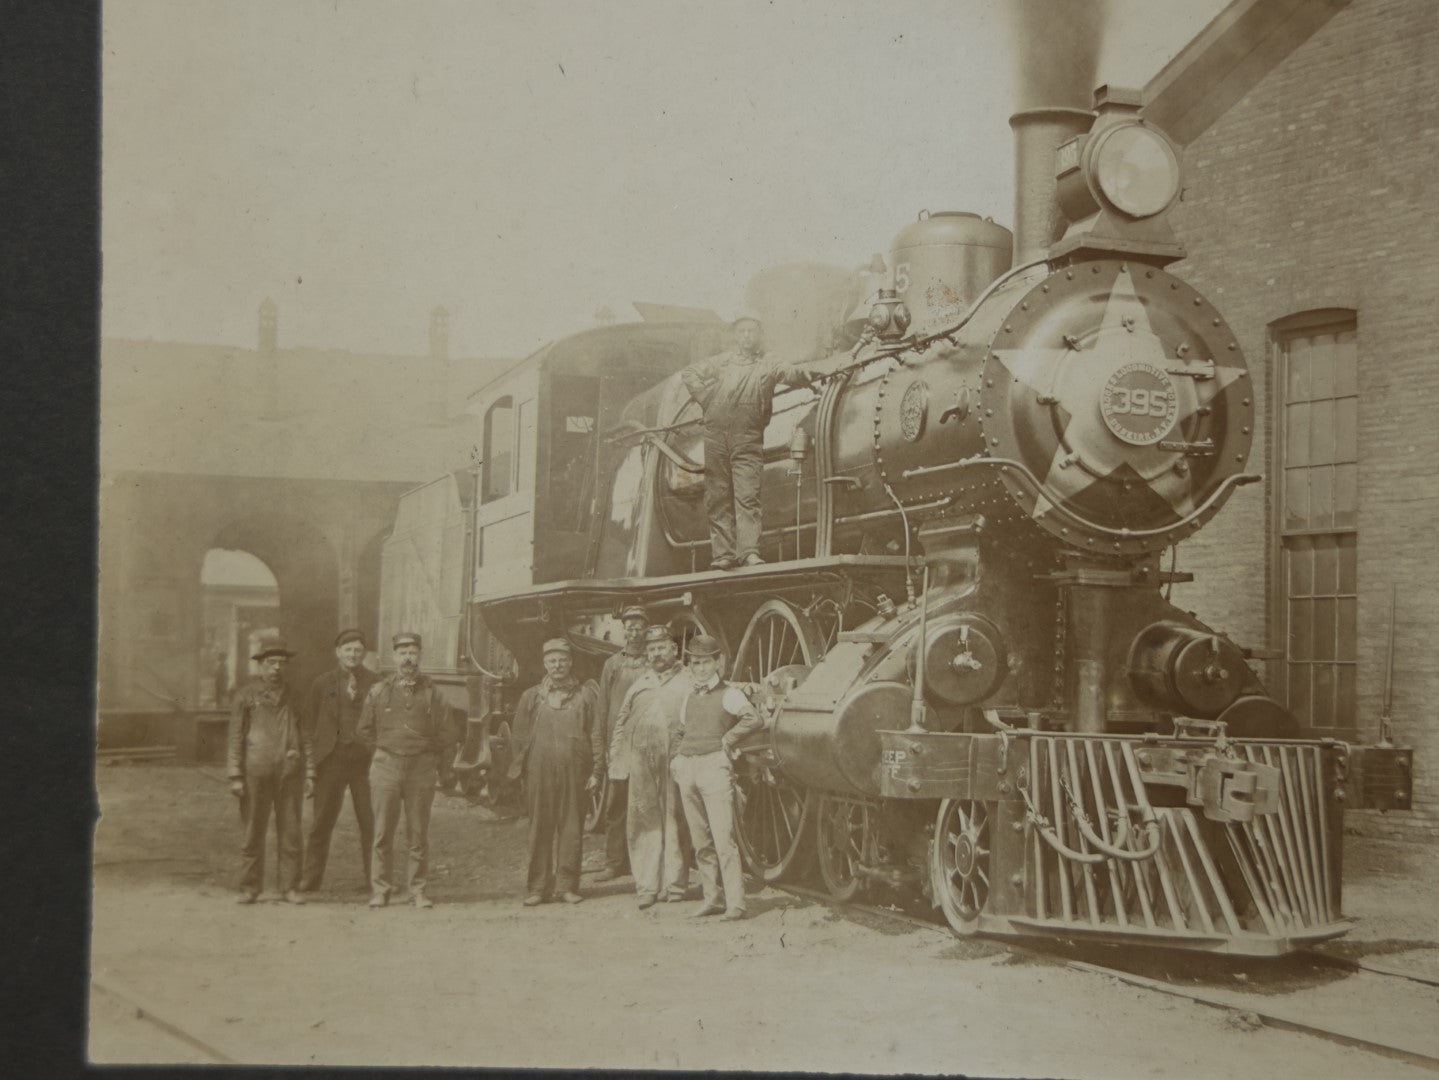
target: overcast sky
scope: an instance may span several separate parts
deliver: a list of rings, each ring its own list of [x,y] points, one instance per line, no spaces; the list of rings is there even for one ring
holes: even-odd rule
[[[441,303],[451,311],[452,355],[520,356],[550,337],[587,327],[602,306],[630,320],[632,299],[710,307],[729,317],[740,307],[748,278],[766,266],[809,260],[851,266],[882,250],[919,209],[965,209],[1011,224],[1010,115],[1017,99],[1007,0],[707,0],[628,0],[616,3],[404,0],[113,0],[104,6],[103,332],[108,336],[254,345],[257,305],[268,294],[278,303],[281,344],[401,353],[424,352],[429,309]],[[1224,6],[1223,0],[1111,0],[1096,82],[1141,86]],[[1058,26],[1065,12],[1100,0],[1050,0]],[[1066,49],[1063,32],[1050,48],[1058,64]]]

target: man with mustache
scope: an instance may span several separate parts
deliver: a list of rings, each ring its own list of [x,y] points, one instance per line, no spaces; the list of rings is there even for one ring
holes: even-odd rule
[[[521,696],[515,710],[516,756],[510,767],[510,779],[524,775],[529,820],[526,906],[535,906],[551,898],[557,889],[566,903],[580,903],[579,883],[585,795],[597,788],[604,765],[604,749],[599,731],[597,697],[593,683],[582,686],[572,674],[572,651],[568,640],[556,637],[543,645],[544,678]]]
[[[265,839],[270,812],[274,811],[277,835],[279,888],[285,901],[301,905],[305,901],[299,890],[301,866],[301,789],[310,782],[304,758],[300,716],[284,678],[288,660],[295,655],[277,635],[263,637],[253,658],[260,666],[260,676],[235,694],[228,734],[227,773],[232,794],[240,799],[245,826],[238,903],[251,904],[258,899],[263,885]]]
[[[368,777],[374,806],[374,841],[371,859],[370,908],[383,908],[397,890],[393,882],[393,840],[403,806],[408,850],[407,883],[410,903],[423,910],[434,907],[426,892],[428,873],[428,830],[440,755],[457,741],[458,731],[454,711],[433,682],[419,671],[422,641],[419,634],[406,631],[395,634],[391,640],[397,672],[374,685],[365,700],[357,730],[360,741],[373,753]]]
[[[645,609],[637,604],[623,608],[621,616],[625,641],[621,650],[606,660],[599,679],[599,724],[603,745],[610,748],[616,719],[628,688],[648,670],[644,639],[648,618]],[[608,760],[608,786],[604,811],[606,843],[606,866],[596,879],[602,882],[616,879],[629,871],[626,826],[628,795],[628,773],[623,763]]]
[[[645,647],[650,670],[638,678],[627,693],[616,720],[610,757],[628,772],[627,842],[640,910],[650,908],[661,898],[674,903],[685,899],[689,877],[681,837],[681,804],[679,790],[670,775],[670,761],[676,741],[680,707],[692,684],[678,660],[678,649],[667,626],[653,625],[645,632]]]
[[[335,653],[339,666],[317,678],[311,688],[303,728],[306,758],[315,776],[313,787],[313,817],[306,843],[301,890],[306,893],[318,892],[324,876],[332,833],[348,788],[359,828],[365,885],[370,882],[374,819],[368,776],[372,755],[358,737],[357,730],[365,699],[379,677],[363,663],[368,648],[360,629],[343,629],[336,638]]]

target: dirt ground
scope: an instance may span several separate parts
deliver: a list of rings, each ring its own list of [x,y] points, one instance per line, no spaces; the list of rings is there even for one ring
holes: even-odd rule
[[[442,794],[436,801],[431,840],[434,910],[367,909],[353,817],[341,817],[324,892],[302,908],[271,902],[243,908],[231,902],[240,832],[236,806],[215,772],[183,766],[117,765],[97,772],[102,819],[96,834],[89,1045],[91,1061],[418,1065],[961,1073],[980,1076],[1147,1077],[1432,1076],[1420,1068],[1297,1033],[1247,1024],[1245,1018],[1011,951],[997,943],[832,910],[771,889],[751,893],[751,919],[737,925],[689,918],[694,902],[637,909],[629,879],[597,886],[600,851],[588,841],[583,904],[521,908],[524,825]],[[1352,953],[1428,963],[1435,954],[1431,896],[1439,877],[1433,853],[1374,841],[1350,844],[1347,909],[1367,916],[1343,946]],[[1388,1018],[1419,1039],[1439,1012]],[[1320,993],[1347,1002],[1347,974],[1328,973]]]

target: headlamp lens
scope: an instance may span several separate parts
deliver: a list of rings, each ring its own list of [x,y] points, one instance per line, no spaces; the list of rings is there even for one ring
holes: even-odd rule
[[[1179,166],[1174,150],[1162,136],[1138,124],[1128,124],[1109,130],[1094,155],[1094,174],[1101,191],[1117,208],[1134,217],[1149,217],[1166,209],[1178,194]]]

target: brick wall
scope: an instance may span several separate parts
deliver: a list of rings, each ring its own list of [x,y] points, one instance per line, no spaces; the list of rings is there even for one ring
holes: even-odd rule
[[[1268,613],[1275,538],[1270,513],[1274,490],[1269,325],[1285,316],[1320,308],[1350,308],[1357,313],[1359,413],[1359,729],[1366,741],[1376,738],[1381,708],[1391,586],[1398,586],[1393,710],[1396,740],[1416,749],[1414,813],[1352,814],[1348,823],[1367,833],[1439,840],[1439,496],[1439,207],[1430,195],[1439,166],[1439,4],[1428,0],[1354,0],[1188,148],[1185,197],[1175,211],[1176,225],[1190,255],[1173,269],[1216,303],[1234,330],[1255,376],[1260,421],[1249,466],[1267,481],[1239,491],[1210,527],[1179,547],[1179,568],[1196,573],[1196,583],[1175,591],[1175,599],[1245,644],[1282,646]]]

